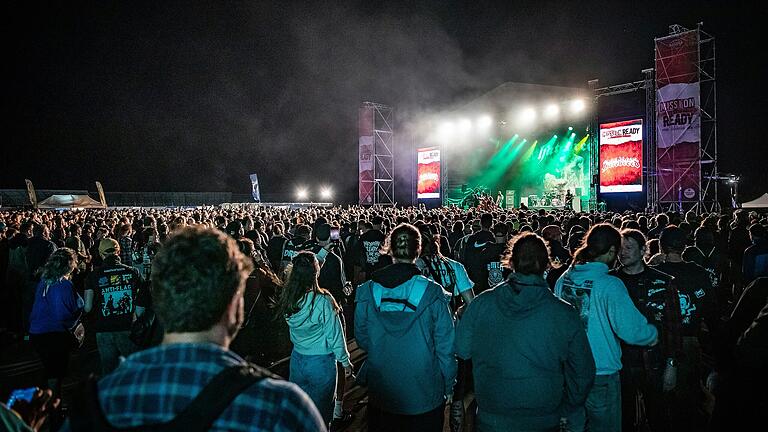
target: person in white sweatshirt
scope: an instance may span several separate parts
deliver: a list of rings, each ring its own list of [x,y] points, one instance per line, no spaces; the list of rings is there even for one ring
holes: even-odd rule
[[[278,311],[287,321],[293,346],[290,364],[289,380],[306,392],[315,404],[327,425],[331,422],[336,391],[336,362],[340,362],[345,369],[345,375],[352,375],[352,368],[339,314],[340,308],[330,293],[318,285],[319,264],[314,253],[305,251],[299,253],[293,258],[289,273],[281,294]]]
[[[584,429],[585,423],[590,432],[601,431],[621,431],[621,400],[619,371],[622,367],[620,339],[630,345],[649,346],[656,344],[658,336],[657,329],[636,309],[622,281],[618,278],[609,274],[621,249],[621,236],[619,231],[609,223],[594,225],[587,234],[582,246],[576,251],[572,266],[560,277],[555,286],[555,295],[568,302],[576,308],[585,327],[596,367],[596,379],[585,405],[585,412],[567,413],[568,430],[579,431]]]

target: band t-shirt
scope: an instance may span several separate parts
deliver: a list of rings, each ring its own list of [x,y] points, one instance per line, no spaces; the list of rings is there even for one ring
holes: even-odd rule
[[[131,325],[133,313],[135,309],[138,291],[141,283],[141,279],[136,269],[121,264],[112,260],[107,260],[104,265],[92,273],[86,283],[86,289],[94,290],[94,305],[93,312],[96,318],[92,327],[98,332],[129,331]]]
[[[357,264],[361,267],[366,274],[369,279],[372,272],[384,266],[384,262],[382,262],[380,250],[385,240],[385,236],[381,231],[373,229],[368,231],[361,236],[358,242],[358,253],[357,251],[358,260]]]

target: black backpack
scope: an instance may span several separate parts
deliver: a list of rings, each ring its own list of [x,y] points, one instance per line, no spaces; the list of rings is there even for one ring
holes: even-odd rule
[[[96,378],[92,375],[81,385],[72,403],[70,410],[70,429],[74,432],[82,431],[87,432],[147,431],[154,432],[187,432],[208,431],[216,420],[238,395],[256,383],[265,378],[278,378],[274,374],[253,365],[227,367],[216,375],[202,390],[187,407],[169,422],[151,425],[145,425],[127,428],[117,428],[109,424],[99,402]]]

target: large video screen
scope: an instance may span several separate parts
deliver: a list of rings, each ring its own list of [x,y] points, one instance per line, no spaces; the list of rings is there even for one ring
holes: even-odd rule
[[[439,148],[433,147],[428,148],[422,148],[417,150],[417,199],[423,199],[440,198],[440,152]]]
[[[639,192],[643,191],[642,180],[643,142],[642,119],[632,120],[600,124],[599,149],[600,167],[599,171],[600,179],[600,193],[629,192]]]

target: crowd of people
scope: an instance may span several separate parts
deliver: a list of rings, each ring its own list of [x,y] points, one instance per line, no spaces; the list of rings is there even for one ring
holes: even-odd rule
[[[557,431],[617,431],[728,430],[759,421],[768,406],[768,305],[768,217],[739,209],[731,214],[630,213],[440,208],[341,207],[296,209],[244,206],[231,208],[90,210],[84,211],[0,210],[1,329],[19,344],[30,344],[40,358],[47,382],[30,382],[31,396],[0,407],[0,423],[12,430],[37,429],[49,413],[61,412],[62,380],[70,375],[69,360],[87,332],[95,333],[101,368],[67,401],[65,417],[48,423],[63,430],[104,430],[159,425],[169,430],[343,430],[354,418],[344,407],[344,390],[350,380],[366,388],[368,431]],[[287,382],[247,360],[270,348],[241,337],[245,333],[284,333],[293,345]],[[365,355],[353,365],[348,347],[352,338]]]

